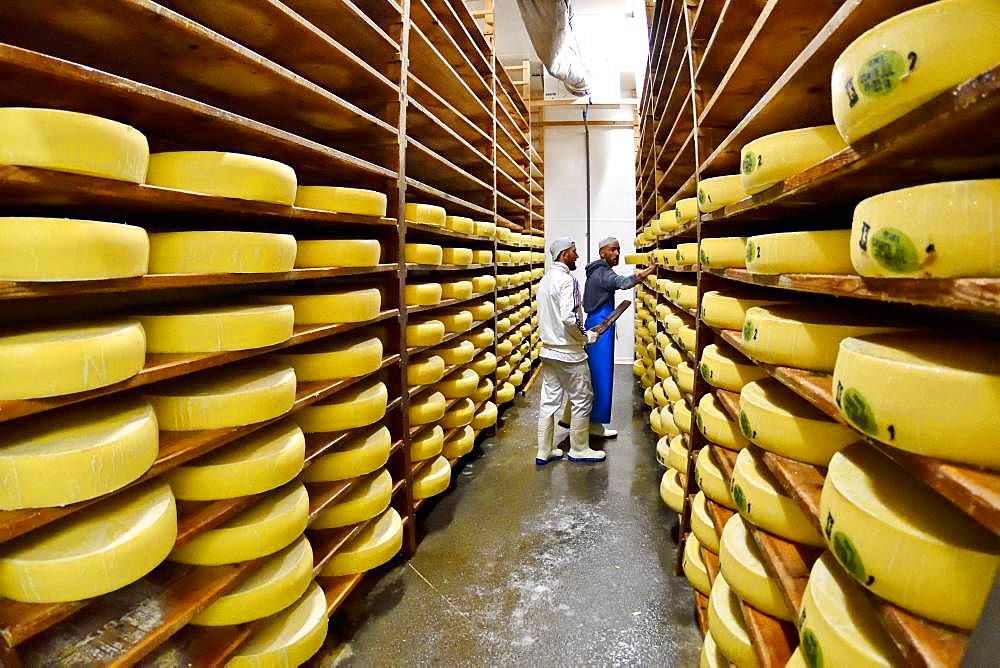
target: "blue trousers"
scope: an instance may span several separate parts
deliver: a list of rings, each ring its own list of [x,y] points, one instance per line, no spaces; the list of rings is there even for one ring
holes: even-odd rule
[[[586,346],[593,390],[593,405],[590,419],[591,423],[610,423],[611,416],[614,363],[615,325],[612,325],[597,341]],[[598,325],[609,315],[614,311],[614,305],[609,303],[588,316],[585,322],[585,328],[590,329]]]

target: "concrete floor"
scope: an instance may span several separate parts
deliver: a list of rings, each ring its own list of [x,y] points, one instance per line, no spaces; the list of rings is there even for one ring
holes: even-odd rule
[[[340,666],[388,666],[441,664],[471,666],[605,666],[616,665],[697,666],[700,638],[693,616],[693,593],[686,579],[671,574],[675,546],[669,535],[676,518],[662,503],[657,492],[661,471],[657,466],[646,411],[629,366],[617,366],[614,423],[621,435],[607,444],[608,462],[600,465],[581,465],[559,462],[537,470],[533,462],[539,382],[502,415],[502,425],[460,469],[456,485],[422,514],[423,539],[414,558],[391,569],[380,577],[367,579],[331,620],[329,645]],[[557,441],[567,433],[560,428]]]

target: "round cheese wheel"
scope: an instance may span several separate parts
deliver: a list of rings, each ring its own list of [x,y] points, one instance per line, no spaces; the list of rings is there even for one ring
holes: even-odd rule
[[[652,431],[659,436],[666,434],[667,432],[661,422],[660,411],[658,408],[653,408],[649,414],[649,423]]]
[[[688,451],[683,436],[678,434],[673,437],[670,441],[668,456],[668,465],[672,468],[683,474],[687,474],[688,462]]]
[[[674,303],[683,308],[690,309],[696,308],[697,304],[697,286],[684,284],[675,282],[671,288],[669,297]]]
[[[287,483],[302,470],[305,451],[305,441],[303,433],[293,421],[281,421],[173,469],[166,474],[175,496],[180,500],[203,501],[234,498],[262,493]]]
[[[679,225],[684,225],[697,219],[699,208],[697,197],[679,199],[675,204],[676,218]]]
[[[711,593],[711,587],[708,570],[700,551],[701,546],[695,534],[690,533],[686,540],[682,560],[682,569],[687,579],[696,590],[707,596]]]
[[[664,360],[658,358],[654,362],[654,370],[656,377],[662,380],[670,377],[670,368]]]
[[[452,399],[468,397],[475,392],[480,380],[480,376],[473,369],[465,368],[456,371],[450,374],[434,386],[434,390],[441,393],[446,399]]]
[[[706,631],[700,655],[699,668],[729,668],[730,662],[719,649],[712,636],[710,631]]]
[[[746,629],[739,601],[724,577],[720,575],[715,578],[709,599],[708,614],[708,627],[719,649],[729,661],[741,668],[756,668],[759,663]]]
[[[681,393],[676,383],[671,377],[662,381],[661,385],[667,398],[671,403],[680,400],[682,397]]]
[[[469,365],[469,369],[482,378],[494,372],[497,365],[497,360],[493,353],[485,352],[478,355]]]
[[[492,292],[495,289],[497,282],[496,278],[490,275],[485,275],[472,278],[473,286],[476,293]],[[490,260],[486,262],[477,262],[481,264],[489,264]]]
[[[680,340],[682,347],[687,351],[693,353],[696,349],[696,332],[694,328],[687,325],[682,325],[678,332],[678,337]]]
[[[851,261],[850,230],[822,230],[787,232],[752,236],[747,239],[746,250],[746,266],[750,273],[772,275],[787,273],[853,274]]]
[[[498,410],[496,405],[490,401],[486,401],[484,404],[476,409],[471,422],[472,428],[477,432],[496,424],[498,417]]]
[[[473,250],[473,263],[478,264],[493,264],[493,252],[488,250]]]
[[[495,388],[492,380],[487,377],[483,377],[478,385],[476,390],[470,397],[476,404],[481,403],[493,397]]]
[[[442,292],[442,298],[447,299],[467,299],[473,296],[473,285],[471,281],[454,281],[441,284]]]
[[[698,452],[695,468],[696,482],[707,498],[732,510],[737,510],[736,504],[732,496],[729,483],[706,446]]]
[[[857,444],[844,449],[833,456],[823,488],[820,511],[827,542],[839,562],[856,580],[879,596],[921,616],[949,625],[971,630],[976,626],[1000,563],[1000,543],[995,536],[898,467],[884,456],[866,444]]]
[[[408,323],[406,327],[406,342],[409,347],[423,347],[437,345],[442,341],[446,333],[444,323],[439,320],[433,319],[419,320]]]
[[[701,545],[714,553],[718,554],[720,547],[720,539],[707,506],[707,498],[702,490],[694,496],[691,513],[691,526]]]
[[[293,369],[289,366],[267,361],[253,361],[215,369],[144,388],[144,396],[153,405],[160,429],[170,431],[186,431],[235,427],[266,421],[287,413],[293,406],[296,394],[296,377]]]
[[[672,407],[672,411],[673,419],[679,430],[686,434],[690,434],[692,419],[692,413],[684,400],[675,401]]]
[[[290,304],[294,307],[295,324],[303,325],[365,322],[373,319],[381,313],[381,292],[376,288],[368,288],[333,292],[325,292],[294,294],[267,294],[256,297],[259,301],[272,304]]]
[[[353,478],[373,472],[386,464],[391,451],[392,440],[389,430],[384,426],[376,430],[368,432],[353,433],[333,451],[318,458],[307,467],[303,473],[303,481],[308,483],[319,482],[331,482]]]
[[[475,223],[471,218],[462,216],[447,216],[445,220],[445,227],[450,230],[467,235],[473,235],[475,231]]]
[[[745,385],[740,396],[740,428],[745,436],[762,448],[788,458],[826,467],[834,453],[858,439],[858,434],[853,430],[830,419],[823,413],[775,380],[771,379],[762,379]]]
[[[479,303],[466,305],[464,309],[468,311],[472,314],[474,321],[479,322],[492,318],[495,313],[495,307],[493,302],[486,301]]]
[[[632,367],[634,375],[638,376],[642,376],[645,372],[645,368],[641,360],[637,360],[633,363]],[[498,344],[497,352],[500,353],[500,348]]]
[[[31,217],[0,217],[0,280],[41,282],[99,280],[141,276],[147,272],[149,256],[149,242],[145,230],[135,226],[86,220]]]
[[[328,630],[327,603],[323,590],[312,582],[298,600],[280,612],[268,618],[259,626],[255,626],[253,632],[227,664],[227,668],[255,668],[261,666],[297,666],[304,663],[322,647]]]
[[[381,366],[383,350],[382,342],[379,338],[362,335],[346,338],[323,339],[297,346],[286,353],[274,355],[275,360],[293,367],[298,381],[313,381],[360,377],[374,372]]]
[[[482,328],[462,338],[471,342],[472,342],[476,349],[480,350],[493,344],[495,339],[495,331],[489,328]]]
[[[411,263],[421,265],[438,266],[443,263],[443,251],[441,246],[432,244],[420,243],[406,243],[404,247],[404,259],[406,263]]]
[[[413,495],[416,500],[428,498],[442,493],[447,490],[451,479],[451,466],[446,458],[439,455],[431,464],[422,468],[413,478]]]
[[[435,348],[433,352],[444,360],[447,365],[452,366],[460,364],[466,364],[473,360],[476,351],[475,346],[469,340],[457,340]]]
[[[661,212],[658,217],[656,224],[657,230],[660,235],[667,234],[678,227],[677,215],[675,209]]]
[[[392,497],[393,481],[388,471],[384,469],[381,472],[355,484],[347,494],[318,513],[310,525],[310,529],[327,529],[343,527],[363,522],[381,514],[388,507]]]
[[[762,612],[774,617],[788,621],[794,621],[794,613],[788,606],[776,581],[769,576],[749,528],[741,516],[735,515],[726,523],[721,536],[719,557],[721,573],[741,600]]]
[[[148,235],[150,248],[148,272],[152,274],[208,274],[231,273],[276,273],[292,271],[296,255],[296,241],[293,235],[249,232],[213,231],[186,231],[178,232],[152,233]]]
[[[4,146],[0,158],[0,164],[35,167],[136,183],[142,183],[145,179],[149,157],[148,143],[144,135],[131,126],[93,115],[63,110],[39,108],[9,107],[0,109],[0,146]]]
[[[493,222],[479,221],[475,221],[475,231],[476,235],[484,237],[493,238],[496,234],[496,226]]]
[[[321,402],[305,407],[296,413],[295,419],[305,433],[318,433],[340,431],[366,426],[381,420],[385,415],[388,402],[388,391],[384,383],[376,379],[349,387]]]
[[[703,267],[720,268],[746,268],[746,239],[742,237],[724,237],[722,238],[706,238],[701,241],[699,258]]]
[[[793,542],[819,547],[824,545],[822,537],[796,502],[784,493],[760,457],[751,449],[743,449],[737,458],[732,481],[732,497],[740,514],[753,524],[775,535]]]
[[[416,387],[438,382],[444,375],[446,368],[445,362],[440,356],[433,354],[429,354],[411,358],[407,366],[407,383],[409,387]]]
[[[430,225],[440,227],[445,226],[447,219],[446,210],[440,206],[428,204],[414,203],[408,203],[405,205],[404,216],[406,221],[414,223]]]
[[[742,178],[739,174],[709,178],[699,181],[697,198],[699,211],[707,213],[718,210],[743,199],[747,196],[742,184]]]
[[[287,165],[270,159],[237,153],[209,151],[178,151],[151,154],[146,179],[148,185],[214,196],[292,205],[296,199],[297,185],[295,171]]]
[[[473,448],[475,443],[476,431],[469,425],[460,428],[450,437],[446,440],[441,454],[448,459],[456,459],[469,453]]]
[[[387,562],[399,552],[402,546],[403,528],[400,516],[394,508],[390,508],[377,519],[371,522],[354,538],[331,558],[324,567],[321,574],[330,577],[346,575],[368,571]]]
[[[694,371],[686,361],[681,363],[676,367],[677,377],[677,383],[679,388],[683,393],[690,394],[694,391]]]
[[[675,368],[684,363],[684,359],[679,350],[671,344],[665,347],[663,354],[663,358],[667,365]]]
[[[995,66],[1000,59],[1000,50],[992,30],[1000,21],[1000,7],[991,0],[940,0],[899,14],[875,26],[853,41],[835,61],[832,74],[833,114],[835,124],[846,141],[852,144],[925,103],[939,94]],[[960,57],[955,57],[956,44],[960,46]]]
[[[443,299],[443,286],[439,283],[408,283],[404,289],[404,301],[407,306],[413,306],[436,305]]]
[[[468,248],[458,248],[448,247],[442,249],[442,264],[463,266],[471,264],[473,259],[472,250]]]
[[[17,400],[59,396],[108,386],[130,378],[141,371],[145,363],[146,341],[143,328],[136,319],[115,321],[96,321],[85,324],[45,325],[11,330],[0,336],[0,400]]]
[[[659,438],[656,445],[656,457],[659,464],[664,467],[669,467],[670,436],[665,435]]]
[[[721,348],[715,344],[710,344],[704,348],[700,362],[699,369],[702,376],[710,385],[731,391],[738,392],[749,382],[766,377],[768,373],[742,356],[730,351],[729,347]]]
[[[464,332],[471,328],[474,322],[472,313],[467,310],[459,310],[461,311],[438,313],[435,318],[442,322],[445,326],[446,331],[456,333]]]
[[[715,443],[731,450],[741,450],[748,445],[747,439],[741,434],[739,425],[734,421],[730,419],[728,414],[719,406],[713,394],[706,394],[700,399],[696,418],[699,429],[708,441]]]
[[[189,353],[238,351],[275,345],[288,340],[293,334],[295,315],[292,304],[270,304],[266,305],[238,305],[188,309],[148,310],[134,316],[140,322],[145,333],[146,351],[150,353]]]
[[[411,439],[411,445],[410,449],[411,461],[420,461],[435,457],[441,454],[444,443],[444,431],[440,425],[434,425],[431,429],[423,431],[417,436]]]
[[[683,243],[677,245],[675,252],[675,260],[677,266],[684,266],[697,264],[699,257],[697,243]]]
[[[649,263],[649,253],[637,253],[635,254],[628,254],[624,256],[624,263],[631,265],[645,265]]]
[[[53,523],[35,530],[29,538],[7,545],[0,559],[0,593],[4,598],[27,603],[52,603],[88,599],[123,587],[141,578],[163,561],[173,546],[177,529],[175,501],[169,486],[162,482],[153,482],[123,492],[75,514],[71,520]]]
[[[886,325],[886,320],[866,315],[844,307],[820,306],[790,306],[755,307],[748,310],[742,331],[742,338],[745,349],[756,360],[771,364],[783,365],[829,373],[833,372],[841,342],[846,338],[892,331],[900,328]]]
[[[804,591],[799,621],[800,651],[804,656],[804,665],[858,665],[891,667],[906,663],[885,631],[870,601],[863,591],[837,563],[831,553],[826,552],[814,564]]]
[[[295,268],[332,267],[365,267],[377,265],[381,258],[381,244],[378,240],[356,239],[344,239],[322,240],[304,239],[297,241],[297,250],[295,261]]]
[[[263,565],[237,586],[214,601],[209,607],[192,619],[190,623],[199,626],[226,626],[245,623],[273,615],[293,604],[306,590],[313,580],[313,552],[309,541],[303,536],[284,549],[267,558]]]
[[[701,318],[707,324],[713,327],[736,330],[742,330],[747,310],[754,307],[785,303],[777,300],[767,299],[746,299],[722,294],[717,291],[708,291],[703,295],[701,307]]]
[[[379,192],[363,189],[333,186],[298,186],[294,203],[296,207],[322,210],[337,213],[365,216],[384,217],[387,212],[387,196]]]
[[[677,471],[668,468],[661,478],[660,489],[660,496],[666,506],[675,512],[680,513],[682,511],[684,496],[684,488]]]
[[[741,150],[741,171],[742,185],[747,193],[756,194],[823,161],[846,147],[846,143],[834,124],[783,131],[763,136],[743,146]]]
[[[646,400],[646,404],[652,407],[662,408],[670,404],[671,400],[667,397],[663,388],[662,384],[658,383],[651,388],[645,396]]]
[[[446,408],[446,400],[444,395],[438,391],[433,391],[425,395],[417,398],[411,399],[409,406],[409,419],[411,426],[426,424],[438,421],[444,416]]]
[[[496,402],[499,404],[507,403],[513,400],[515,396],[515,388],[510,382],[503,382],[500,386],[496,393]]]

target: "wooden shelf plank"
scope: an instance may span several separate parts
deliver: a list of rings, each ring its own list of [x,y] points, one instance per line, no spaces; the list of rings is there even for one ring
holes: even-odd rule
[[[420,181],[410,176],[406,176],[407,189],[421,194],[416,197],[407,198],[411,201],[428,202],[444,206],[451,211],[456,208],[460,209],[454,213],[467,213],[476,218],[483,216],[490,218],[494,215],[493,210]]]
[[[482,100],[473,90],[422,29],[416,25],[411,25],[409,39],[410,52],[409,57],[410,72],[416,77],[430,86],[465,115],[475,121],[492,122],[493,116]]]
[[[775,618],[762,612],[740,600],[739,604],[750,639],[761,666],[768,668],[784,668],[793,652],[799,643],[798,632],[792,623]]]
[[[398,7],[382,12],[375,12],[373,16],[359,8],[357,3],[347,0],[281,0],[286,4],[336,40],[350,48],[356,54],[370,63],[380,66],[399,58],[399,44],[384,31],[383,27],[391,22],[400,22],[402,17]]]
[[[706,634],[708,629],[707,612],[709,602],[707,597],[700,592],[694,591],[696,610],[696,616],[699,630],[703,638]]]

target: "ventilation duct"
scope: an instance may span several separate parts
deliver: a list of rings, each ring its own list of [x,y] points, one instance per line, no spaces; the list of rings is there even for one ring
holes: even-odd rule
[[[567,90],[575,96],[582,97],[589,94],[588,73],[580,56],[578,44],[572,29],[572,9],[568,0],[518,0],[519,9],[524,23],[536,53],[551,75],[563,82]]]

